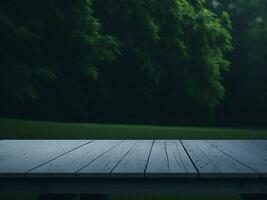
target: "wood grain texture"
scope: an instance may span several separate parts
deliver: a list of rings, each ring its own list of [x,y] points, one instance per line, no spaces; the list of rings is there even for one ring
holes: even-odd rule
[[[145,169],[148,161],[149,156],[153,142],[152,140],[139,140],[134,146],[119,163],[111,173],[111,177],[114,178],[144,178]]]
[[[77,172],[77,176],[80,177],[103,178],[107,178],[109,177],[111,172],[114,168],[123,158],[134,145],[137,141],[138,140],[127,140],[122,142],[112,149],[102,155],[94,161],[82,169]]]
[[[65,153],[88,143],[92,141],[88,140],[29,140],[15,140],[17,141],[11,140],[13,141],[3,141],[4,145],[0,145],[0,177],[23,177],[26,172],[52,160]]]
[[[256,141],[248,140],[250,141],[230,140],[209,140],[208,142],[221,151],[234,159],[239,162],[245,165],[251,169],[259,173],[261,177],[267,177],[267,141]]]
[[[137,179],[143,179],[158,178],[163,179],[180,178],[193,179],[197,178],[238,179],[267,179],[267,140],[161,140],[54,140],[0,140],[0,178],[12,178],[16,177],[21,178],[73,178],[78,179],[86,178]]]
[[[181,141],[190,157],[191,158],[199,173],[199,176],[202,178],[218,178],[222,177],[222,173],[221,172],[211,161],[204,153],[201,147],[201,145],[199,145],[197,140],[183,140]]]
[[[197,144],[208,159],[221,171],[223,179],[224,178],[255,178],[259,177],[259,174],[229,156],[218,150],[216,147],[205,141],[196,141]]]
[[[5,146],[10,145],[15,142],[18,142],[15,140],[0,140],[0,149],[4,148]]]
[[[164,143],[166,144],[166,149],[168,158],[169,166],[170,176],[174,178],[189,178],[198,177],[198,173],[195,168],[189,157],[185,151],[180,141],[178,140],[168,140]]]
[[[33,177],[37,178],[42,177],[59,177],[57,178],[63,177],[61,178],[68,177],[75,177],[77,171],[89,164],[103,154],[111,149],[117,145],[122,141],[119,140],[96,140],[75,150],[68,153],[48,163],[28,172],[25,177]]]
[[[152,148],[150,156],[148,162],[146,170],[145,175],[147,178],[166,178],[170,177],[170,172],[169,167],[167,154],[166,147],[166,141],[164,140],[156,140]]]

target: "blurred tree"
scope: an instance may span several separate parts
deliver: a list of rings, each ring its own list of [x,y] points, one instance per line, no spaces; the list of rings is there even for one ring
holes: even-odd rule
[[[88,96],[88,90],[85,85],[91,81],[98,78],[98,68],[101,63],[105,63],[114,60],[118,51],[118,45],[116,40],[109,36],[105,36],[100,33],[100,25],[96,18],[92,16],[91,4],[90,0],[79,0],[75,1],[67,0],[50,0],[39,2],[31,0],[22,1],[14,0],[0,1],[0,41],[1,45],[0,50],[0,71],[1,107],[8,112],[18,109],[15,105],[21,106],[19,103],[27,104],[28,113],[33,112],[38,115],[39,110],[34,109],[34,105],[43,111],[50,110],[53,115],[59,113],[62,118],[60,111],[68,112],[72,115],[71,107],[76,106],[85,101]],[[77,98],[76,94],[81,94],[80,98]],[[40,105],[45,106],[42,110]],[[56,108],[62,109],[53,111]],[[18,110],[24,110],[22,107]]]
[[[228,70],[229,64],[224,55],[232,50],[230,31],[231,27],[229,17],[226,12],[221,11],[216,15],[207,8],[204,0],[92,0],[92,5],[90,0],[50,0],[39,2],[31,0],[20,1],[16,0],[0,1],[0,38],[1,42],[0,53],[1,61],[0,90],[2,98],[0,104],[4,111],[0,112],[12,115],[37,117],[64,120],[115,121],[133,123],[204,123],[211,117],[214,110],[224,98],[224,88],[221,83],[222,73]]]
[[[226,97],[224,102],[219,109],[217,122],[218,121],[235,124],[251,124],[266,125],[267,109],[267,69],[266,65],[267,61],[267,2],[264,0],[256,0],[252,1],[240,0],[214,1],[209,1],[210,7],[215,12],[221,12],[221,10],[225,10],[229,13],[231,17],[233,28],[232,34],[234,49],[233,53],[229,55],[229,59],[232,63],[232,65],[230,73],[226,74],[224,83],[226,88]]]
[[[224,89],[221,83],[221,72],[228,70],[229,62],[224,58],[224,54],[228,52],[232,49],[230,32],[230,23],[228,14],[223,12],[218,16],[206,9],[203,1],[173,0],[166,1],[140,0],[128,0],[124,1],[112,0],[98,0],[93,2],[93,7],[97,17],[103,25],[103,30],[106,34],[111,35],[117,38],[123,46],[122,54],[118,57],[117,61],[113,63],[108,74],[110,81],[107,85],[115,95],[118,103],[124,105],[122,111],[128,115],[135,115],[133,118],[139,119],[145,116],[151,119],[157,118],[165,123],[170,122],[175,123],[193,120],[198,121],[207,120],[210,114],[223,98],[224,94]],[[152,114],[148,117],[146,113]],[[201,110],[206,112],[197,112]],[[124,114],[121,118],[125,118]]]

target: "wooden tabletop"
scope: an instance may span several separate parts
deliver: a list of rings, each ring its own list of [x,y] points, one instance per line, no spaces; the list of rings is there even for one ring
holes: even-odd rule
[[[0,140],[0,192],[23,192],[46,193],[128,193],[201,193],[210,193],[267,194],[267,140]]]
[[[80,178],[127,179],[136,178],[140,179],[163,178],[194,178],[198,179],[213,178],[217,179],[240,178],[255,178],[262,179],[267,178],[267,140],[0,140],[0,178]]]

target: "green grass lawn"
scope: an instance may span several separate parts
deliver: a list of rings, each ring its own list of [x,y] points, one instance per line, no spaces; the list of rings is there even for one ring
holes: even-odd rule
[[[197,127],[179,127],[157,126],[125,125],[94,124],[80,123],[70,123],[48,122],[32,121],[8,119],[0,119],[0,139],[78,139],[89,139],[93,138],[106,139],[122,138],[127,139],[152,139],[156,138],[181,139],[198,139],[202,138],[209,139],[267,139],[267,129],[251,128],[219,128]],[[240,199],[239,195],[191,195],[161,196],[151,195],[153,196],[145,195],[112,195],[112,200],[190,200],[238,200]],[[0,197],[1,200],[37,200],[37,194],[2,194]]]
[[[90,138],[99,139],[112,139],[116,138],[131,139],[149,139],[153,138],[186,139],[199,139],[203,138],[208,139],[267,139],[267,129],[259,128],[221,128],[199,127],[181,127],[159,126],[128,125],[93,124],[83,123],[68,123],[50,122],[32,121],[8,119],[0,119],[0,138],[4,139],[8,138],[29,139],[86,139]]]

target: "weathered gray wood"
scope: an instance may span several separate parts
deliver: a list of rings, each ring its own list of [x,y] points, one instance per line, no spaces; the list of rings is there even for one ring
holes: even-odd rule
[[[255,178],[259,177],[259,174],[244,165],[225,154],[219,151],[217,148],[205,141],[195,141],[196,144],[210,161],[221,171],[223,179],[224,178]]]
[[[28,172],[25,177],[36,177],[34,178],[43,177],[75,177],[77,171],[89,164],[107,151],[111,149],[117,145],[122,141],[119,140],[96,140],[75,150],[60,157],[48,163]]]
[[[15,142],[17,142],[17,140],[0,140],[0,149],[4,148],[5,146],[10,145]]]
[[[200,177],[203,178],[217,178],[222,176],[222,174],[220,170],[209,160],[203,152],[203,151],[199,146],[196,141],[197,140],[183,140],[181,141],[190,157],[197,168]]]
[[[65,153],[88,143],[92,141],[89,140],[18,140],[14,141],[5,141],[6,144],[1,147],[0,154],[0,177],[23,177],[26,172],[32,169],[52,160]]]
[[[267,177],[267,140],[223,140],[219,141],[215,140],[183,140],[181,144],[179,140],[156,140],[153,146],[153,140],[99,140],[92,142],[89,140],[0,140],[0,177],[47,177],[90,177],[98,178],[102,177],[121,178],[168,178],[175,177],[183,178],[196,177],[198,172],[200,177],[211,178],[258,178],[259,174],[263,178]]]
[[[180,141],[178,140],[167,140],[166,143],[166,147],[168,158],[169,164],[170,176],[174,178],[179,178],[198,177],[198,173],[195,168],[187,154],[184,149]]]
[[[267,159],[267,141],[265,140],[230,140],[232,141],[228,141],[229,145],[233,145],[238,146],[246,151],[250,154],[256,155],[258,157],[265,159]]]
[[[152,140],[141,140],[136,144],[134,146],[119,163],[111,173],[111,177],[114,178],[144,178],[144,174],[149,155],[153,142]]]
[[[170,173],[169,169],[168,160],[166,149],[166,145],[164,140],[156,140],[152,148],[150,156],[148,162],[146,170],[145,175],[147,178],[165,178],[170,177]]]
[[[267,143],[267,141],[258,142],[250,141],[244,141],[236,140],[238,141],[230,140],[209,140],[208,142],[224,153],[243,164],[250,168],[259,173],[261,177],[267,177],[267,152],[266,145],[263,145],[263,143]]]
[[[137,141],[138,140],[126,140],[119,144],[115,147],[101,156],[84,168],[77,172],[77,176],[79,177],[104,178],[108,178],[110,175],[110,173],[119,162],[133,146]]]

